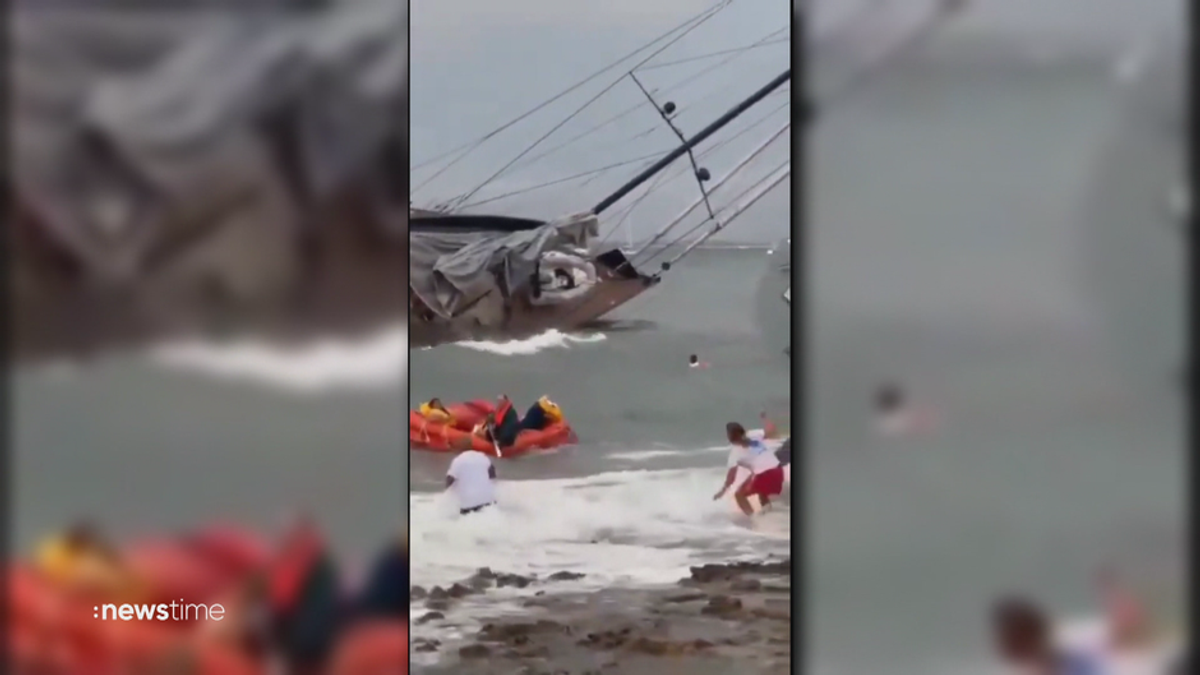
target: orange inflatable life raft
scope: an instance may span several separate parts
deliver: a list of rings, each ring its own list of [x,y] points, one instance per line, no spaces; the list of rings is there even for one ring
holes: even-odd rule
[[[446,406],[453,419],[451,423],[429,420],[417,410],[410,411],[410,447],[434,452],[458,452],[468,449],[495,455],[496,449],[491,442],[473,433],[473,429],[490,414],[496,411],[496,404],[486,400],[475,400]],[[539,431],[523,430],[511,446],[501,448],[504,457],[508,457],[557,448],[578,442],[575,434],[565,419],[554,423]]]
[[[145,585],[145,597],[127,598],[73,595],[29,565],[14,564],[7,571],[9,613],[10,665],[16,669],[70,675],[89,673],[119,672],[124,668],[153,665],[183,649],[198,663],[199,673],[255,674],[263,669],[236,653],[215,644],[200,644],[190,639],[195,622],[101,620],[96,613],[100,605],[127,601],[151,604],[176,601],[211,603],[254,569],[264,565],[267,547],[250,535],[230,528],[211,528],[180,539],[143,540],[127,548],[123,554],[127,565]]]
[[[340,641],[328,670],[329,675],[407,675],[409,658],[408,625],[402,621],[372,621],[351,629]]]
[[[201,639],[197,622],[99,620],[96,616],[96,603],[124,602],[117,598],[95,598],[72,595],[30,565],[18,562],[7,569],[8,612],[6,672],[34,672],[46,675],[108,675],[125,672],[180,672],[178,662],[186,660],[197,675],[266,675],[268,666],[219,640]],[[251,572],[263,569],[271,560],[271,548],[260,537],[235,527],[210,527],[184,536],[144,539],[124,548],[121,556],[147,586],[148,596],[138,602],[168,602],[183,599],[196,602],[218,602]],[[408,627],[405,621],[377,621],[354,627],[339,640],[328,675],[404,675],[407,671]]]

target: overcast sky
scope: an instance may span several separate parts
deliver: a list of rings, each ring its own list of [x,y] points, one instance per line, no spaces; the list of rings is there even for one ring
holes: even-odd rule
[[[411,66],[412,160],[415,165],[487,133],[714,4],[714,0],[411,0],[412,62]],[[1125,45],[1142,38],[1179,15],[1180,0],[974,0],[943,37],[1033,37],[1043,41]],[[507,175],[492,187],[499,193],[669,147],[674,141],[665,127],[643,137],[640,130],[657,122],[649,107],[595,134],[594,143],[578,143],[548,159]],[[666,97],[680,105],[679,125],[690,134],[787,67],[788,44],[759,48]],[[541,114],[502,134],[414,196],[419,204],[454,196],[482,181],[620,74],[616,70]],[[791,25],[791,3],[774,0],[736,0],[733,5],[660,56],[659,62],[744,46]],[[533,216],[546,217],[590,207],[595,198],[636,173],[638,164],[624,170],[614,170],[583,188],[547,189],[516,201],[517,207],[495,208],[500,212],[534,209]],[[587,113],[539,146],[532,156],[645,99],[628,80],[590,107]],[[866,6],[890,6],[895,25],[903,25],[905,16],[927,11],[936,0],[817,0],[819,26],[828,26]],[[696,192],[685,176],[663,189],[644,221],[659,222],[686,206]],[[771,132],[777,123],[769,118],[761,128],[710,159],[715,177]],[[787,195],[768,197],[772,216],[751,218],[752,239],[777,240],[778,220],[787,216]],[[720,58],[693,64],[638,73],[651,89],[664,90]],[[414,186],[431,174],[425,169],[414,172]],[[746,115],[746,123],[769,107],[766,103]],[[656,228],[637,222],[637,231]]]
[[[713,0],[606,0],[600,3],[571,0],[516,0],[508,3],[485,0],[413,0],[411,7],[412,63],[411,69],[412,155],[414,164],[484,134],[544,100],[564,90],[715,4]],[[739,0],[660,55],[656,63],[741,47],[775,34],[774,41],[676,90],[668,89],[725,57],[638,72],[646,86],[679,105],[678,125],[692,134],[789,67],[791,4],[777,0]],[[624,80],[534,152],[543,152],[630,108],[639,109],[574,144],[495,183],[497,193],[664,151],[678,143],[631,80]],[[481,181],[568,116],[637,62],[632,60],[526,122],[501,135],[416,196],[418,205],[456,194]],[[480,208],[547,218],[586,209],[641,168],[639,163],[612,170],[585,186],[576,184],[534,192],[528,198]],[[643,235],[682,209],[699,193],[684,175],[657,191],[629,221]],[[724,157],[713,156],[710,170],[717,177],[787,120],[788,97],[779,95],[769,102],[776,115],[728,146]],[[753,167],[747,175],[761,176],[786,158],[786,136],[769,166]],[[757,121],[768,110],[764,107],[748,113],[745,122]],[[417,170],[413,177],[418,184],[430,172]]]

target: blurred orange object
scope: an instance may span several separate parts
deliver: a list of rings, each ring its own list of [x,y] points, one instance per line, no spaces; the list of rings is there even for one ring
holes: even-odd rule
[[[79,675],[90,673],[122,672],[135,664],[154,664],[179,652],[198,664],[200,673],[257,673],[260,667],[219,646],[197,641],[187,622],[100,620],[98,613],[102,604],[127,602],[132,599],[87,594],[53,583],[30,566],[19,564],[8,569],[10,660],[10,672],[40,672]],[[150,596],[136,599],[147,603],[182,601],[186,603],[208,603],[266,564],[267,546],[248,534],[224,528],[207,530],[179,539],[138,542],[122,554]]]
[[[340,642],[329,671],[329,675],[408,675],[408,624],[402,621],[373,621],[353,628]]]

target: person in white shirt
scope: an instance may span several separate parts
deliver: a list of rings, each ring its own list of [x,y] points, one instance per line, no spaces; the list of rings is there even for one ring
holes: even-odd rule
[[[482,452],[471,450],[459,454],[452,461],[446,474],[446,489],[453,493],[458,502],[461,515],[476,512],[495,503],[495,490],[496,470],[490,458]]]
[[[726,426],[727,438],[733,447],[729,455],[728,468],[724,485],[714,496],[714,500],[722,499],[736,480],[739,466],[746,469],[752,473],[735,491],[734,497],[740,509],[748,516],[752,516],[754,511],[748,499],[750,495],[757,495],[764,508],[770,504],[769,498],[782,493],[785,477],[784,471],[776,454],[769,449],[764,442],[775,431],[768,421],[766,430],[749,432],[738,422],[729,422]]]

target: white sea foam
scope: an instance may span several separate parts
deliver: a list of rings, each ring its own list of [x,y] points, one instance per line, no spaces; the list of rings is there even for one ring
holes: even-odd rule
[[[408,355],[408,339],[406,326],[394,326],[359,339],[322,340],[295,346],[282,346],[262,341],[249,340],[229,343],[194,341],[169,343],[149,350],[149,358],[156,364],[166,368],[193,372],[215,378],[244,381],[301,394],[318,394],[336,390],[374,390],[396,386],[405,381]]]
[[[609,472],[585,478],[499,482],[499,506],[463,518],[444,494],[415,494],[410,498],[412,583],[426,587],[460,581],[482,567],[509,573],[546,575],[560,570],[581,573],[586,576],[571,583],[555,582],[555,590],[670,584],[687,575],[689,566],[707,562],[765,558],[769,552],[786,553],[789,545],[785,538],[766,537],[735,524],[728,504],[711,499],[724,478],[721,466],[703,469]],[[782,521],[772,530],[787,532],[791,518],[786,508],[765,516]],[[490,593],[493,600],[502,592]]]
[[[601,333],[579,334],[569,334],[553,329],[525,339],[498,342],[486,341],[465,341],[457,342],[454,346],[505,356],[526,356],[536,354],[549,349],[562,349],[569,348],[575,345],[596,343],[606,340],[607,336]]]
[[[728,446],[724,445],[697,449],[657,448],[609,453],[605,456],[609,459],[635,463],[641,463],[669,457],[678,457],[703,453],[719,453],[729,451]]]

